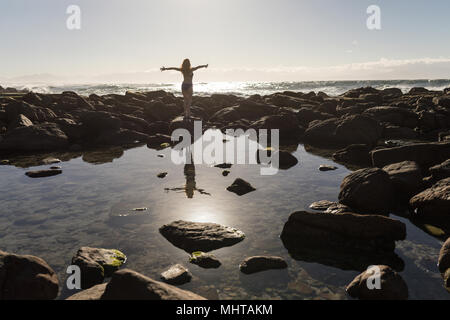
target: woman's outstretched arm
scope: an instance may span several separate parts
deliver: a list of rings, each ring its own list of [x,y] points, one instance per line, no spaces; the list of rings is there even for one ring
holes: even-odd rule
[[[208,68],[209,65],[207,63],[206,65],[202,65],[192,68],[192,71],[195,71],[202,68]]]
[[[165,67],[161,67],[161,69],[159,70],[164,71],[172,70],[177,71],[181,71],[181,70],[180,68],[172,67],[167,68]]]

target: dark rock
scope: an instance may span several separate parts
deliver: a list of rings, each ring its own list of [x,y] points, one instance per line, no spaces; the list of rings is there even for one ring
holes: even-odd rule
[[[225,177],[229,175],[230,173],[230,171],[228,170],[224,170],[222,173],[223,176]]]
[[[385,171],[377,168],[368,168],[355,171],[343,179],[339,196],[339,202],[348,206],[360,212],[367,213],[388,213],[389,209],[394,205],[395,201],[394,185],[389,176]]]
[[[446,218],[450,217],[450,177],[445,179],[441,180],[432,186],[431,188],[427,189],[411,198],[410,205],[413,209],[417,211],[417,214],[432,217],[441,217]]]
[[[106,249],[85,247],[81,247],[72,259],[72,264],[79,266],[82,274],[81,283],[82,288],[86,289],[98,284],[100,284],[104,281],[105,277],[110,277],[126,260],[126,256],[120,251],[113,249]]]
[[[172,143],[171,137],[167,135],[157,134],[156,135],[150,136],[147,141],[147,144],[149,148],[157,148],[161,146],[161,144],[166,143],[170,144],[171,143]]]
[[[250,274],[262,271],[273,269],[284,269],[288,267],[286,261],[280,257],[272,256],[254,256],[245,259],[240,265],[239,267],[241,271],[246,274]]]
[[[450,266],[450,238],[448,238],[443,245],[440,251],[439,259],[438,260],[438,266],[439,270],[441,273],[445,273],[448,268],[449,270]]]
[[[371,158],[369,154],[370,149],[367,145],[363,144],[354,144],[348,146],[344,149],[336,151],[332,156],[334,161],[343,163],[354,164],[369,166],[371,162]]]
[[[382,265],[378,265],[370,268],[366,271],[356,277],[346,288],[347,293],[352,297],[364,300],[404,300],[408,299],[408,288],[405,282],[400,275],[388,266]],[[368,284],[375,284],[374,276],[380,276],[380,289],[375,288],[369,289]],[[379,274],[375,273],[375,270],[379,271]]]
[[[387,139],[416,139],[418,136],[418,132],[413,129],[405,127],[392,126],[389,126],[385,127],[383,136]]]
[[[224,163],[216,165],[213,167],[224,169],[228,169],[232,167],[232,164]]]
[[[411,95],[420,95],[429,93],[429,90],[425,88],[421,87],[415,87],[411,89],[408,94]]]
[[[148,104],[144,109],[144,113],[146,117],[156,121],[168,121],[174,118],[179,115],[183,110],[175,104],[166,104],[160,101],[155,101]]]
[[[337,167],[329,165],[320,165],[319,168],[320,171],[332,171],[337,169]]]
[[[413,110],[397,107],[380,106],[368,109],[364,111],[364,115],[366,115],[381,122],[389,123],[395,126],[414,128],[418,125],[418,116]]]
[[[233,192],[240,196],[244,195],[248,193],[256,190],[255,188],[251,186],[248,182],[240,178],[237,178],[233,183],[233,184],[228,187],[227,188],[228,191]]]
[[[80,119],[83,125],[84,135],[90,138],[93,136],[96,136],[105,131],[109,132],[113,132],[118,131],[121,127],[122,121],[117,117],[110,113],[102,111],[86,111],[81,114]]]
[[[402,162],[393,164],[383,167],[383,170],[387,172],[392,182],[397,194],[398,198],[405,198],[409,200],[410,197],[420,191],[422,187],[423,183],[423,177],[421,171],[421,169],[418,164],[412,161],[406,161]]]
[[[315,248],[335,248],[343,251],[347,250],[356,251],[370,251],[393,252],[395,248],[395,240],[404,240],[406,237],[406,226],[402,222],[386,217],[378,215],[363,215],[351,213],[332,214],[321,212],[311,212],[300,211],[290,215],[289,219],[285,224],[281,236],[283,242],[291,242],[296,246],[307,246]]]
[[[12,102],[6,105],[5,109],[7,116],[8,121],[11,122],[17,119],[17,117],[21,114],[25,116],[34,123],[50,122],[57,117],[55,113],[51,110],[47,108],[43,108],[34,106],[26,102],[22,101],[17,101],[13,100]]]
[[[28,127],[33,125],[32,121],[30,120],[25,116],[21,114],[16,118],[16,119],[9,124],[8,129],[9,130],[20,127]]]
[[[334,115],[324,113],[314,110],[307,108],[301,108],[297,113],[296,115],[300,125],[307,128],[312,121],[317,120],[324,120],[335,117],[334,116]]]
[[[117,131],[110,132],[106,131],[101,133],[95,140],[95,144],[101,146],[115,146],[135,144],[143,143],[147,142],[151,137],[143,133],[132,130],[124,129],[120,129]]]
[[[11,254],[6,252],[0,251],[0,300],[51,300],[55,299],[58,293],[58,280],[57,276],[50,266],[43,259],[29,255],[19,255]]]
[[[169,133],[169,123],[162,121],[159,121],[149,124],[148,130],[147,128],[149,134],[152,135],[159,134],[163,134],[168,135]]]
[[[416,162],[421,168],[427,168],[440,163],[450,158],[450,142],[439,142],[435,143],[424,143],[407,145],[398,147],[375,150],[371,152],[372,162],[374,166],[383,167],[389,164],[402,162],[407,160]]]
[[[204,300],[206,299],[192,292],[180,289],[171,285],[154,280],[129,269],[124,269],[114,273],[111,280],[107,285],[101,299],[104,300]]]
[[[450,177],[450,159],[449,159],[438,165],[431,167],[429,170],[433,178],[434,179],[439,180],[444,179]]]
[[[180,248],[189,253],[197,251],[203,251],[207,252],[224,247],[231,246],[245,239],[245,234],[237,229],[212,223],[203,223],[183,221],[179,220],[163,226],[159,229],[160,233],[170,242],[175,246]]]
[[[214,256],[214,255],[199,251],[195,251],[197,252],[193,252],[190,258],[189,262],[197,265],[203,268],[209,269],[212,268],[219,268],[221,265],[220,261]]]
[[[271,130],[275,129],[279,130],[280,139],[285,140],[294,139],[298,137],[304,133],[304,129],[299,125],[299,121],[294,113],[286,113],[286,114],[266,116],[255,122],[251,126],[251,128],[258,130],[264,129]]]
[[[450,95],[445,95],[447,96],[435,97],[433,99],[433,103],[438,106],[440,106],[446,108],[450,108]]]
[[[88,289],[83,290],[67,298],[66,300],[87,301],[97,300],[101,300],[107,285],[107,283],[102,284],[96,285]]]
[[[46,123],[25,127],[16,128],[10,131],[5,135],[4,139],[0,141],[0,150],[9,151],[20,151],[24,152],[33,151],[50,151],[67,148],[68,144],[68,138],[59,128],[55,123]]]
[[[273,159],[278,157],[279,165],[279,169],[286,170],[291,168],[297,165],[298,163],[298,159],[293,155],[289,152],[281,150],[274,152],[271,158]]]
[[[158,178],[162,178],[161,179],[166,177],[168,173],[167,172],[163,172],[161,174],[160,172],[157,176]]]
[[[53,170],[48,170],[30,171],[25,173],[28,177],[33,178],[37,178],[48,177],[57,175],[62,174],[62,170],[58,169],[55,170],[51,169]]]
[[[189,271],[189,270],[179,264],[177,264],[172,266],[161,274],[161,279],[165,282],[174,285],[179,285],[184,284],[191,281],[192,277],[192,275]]]

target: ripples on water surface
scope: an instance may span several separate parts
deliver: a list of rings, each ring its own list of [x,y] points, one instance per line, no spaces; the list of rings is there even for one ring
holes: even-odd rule
[[[318,264],[293,260],[278,237],[291,212],[308,208],[310,203],[321,199],[337,200],[340,183],[350,170],[329,160],[309,153],[300,145],[294,154],[299,160],[299,165],[273,176],[261,176],[258,165],[233,165],[229,177],[223,177],[220,169],[203,165],[195,165],[195,188],[205,190],[204,194],[194,190],[192,198],[184,190],[186,182],[183,167],[172,164],[169,149],[158,151],[143,147],[122,151],[86,153],[62,163],[63,174],[52,178],[30,179],[24,175],[25,169],[8,166],[0,166],[2,192],[0,200],[0,235],[1,249],[20,254],[32,254],[44,258],[57,272],[62,286],[66,278],[65,269],[80,246],[115,248],[127,253],[128,259],[126,266],[155,279],[171,264],[180,263],[189,268],[194,276],[192,282],[181,286],[210,298],[231,299],[348,299],[343,289],[358,273]],[[158,233],[160,225],[179,219],[202,222],[213,222],[238,228],[246,233],[246,239],[234,246],[213,251],[223,264],[218,270],[206,270],[190,264],[184,251],[173,246]],[[396,217],[407,224],[408,239],[397,244],[396,253],[405,261],[406,267],[401,274],[408,284],[411,298],[436,299],[449,298],[436,267],[437,256],[442,242],[428,235],[405,219]],[[287,270],[277,270],[245,275],[239,271],[238,265],[248,255],[277,255],[285,258],[289,266]],[[258,190],[240,197],[225,190],[238,176],[248,181]],[[148,211],[141,217],[118,217],[132,208],[148,207]],[[338,165],[338,170],[330,172],[317,171],[320,164]],[[169,173],[164,180],[155,176],[163,170]],[[167,187],[179,191],[164,191]],[[164,154],[165,158],[158,158],[157,154]],[[63,292],[61,297],[67,296],[68,292]],[[105,159],[97,159],[100,154]],[[31,169],[47,168],[43,166]]]

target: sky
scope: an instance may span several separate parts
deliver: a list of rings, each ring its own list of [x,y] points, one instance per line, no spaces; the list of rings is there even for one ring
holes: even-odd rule
[[[200,0],[0,0],[0,29],[2,33],[0,52],[0,80],[64,82],[167,82],[179,80],[180,75],[173,72],[160,73],[159,67],[179,66],[184,58],[190,58],[194,65],[209,64],[209,68],[196,74],[196,81],[277,81],[383,79],[427,79],[450,78],[450,0]],[[366,23],[369,16],[366,9],[372,4],[380,7],[381,30],[369,30]],[[80,30],[69,30],[67,8],[75,4],[81,9]]]

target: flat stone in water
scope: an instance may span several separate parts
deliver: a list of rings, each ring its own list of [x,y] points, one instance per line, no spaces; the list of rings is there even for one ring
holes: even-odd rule
[[[328,165],[320,165],[319,170],[322,171],[332,171],[337,169],[337,167]]]
[[[224,247],[231,246],[241,241],[245,238],[245,234],[241,231],[234,228],[212,223],[205,223],[191,222],[179,220],[163,226],[159,230],[164,237],[175,246],[184,250],[189,253],[200,251],[208,252],[214,250]]]
[[[177,264],[172,266],[161,274],[161,279],[165,282],[174,285],[180,285],[188,282],[192,280],[192,275],[189,271],[189,270],[179,264]]]
[[[287,264],[283,258],[274,256],[254,256],[247,258],[241,263],[239,267],[241,271],[246,274],[250,274],[262,271],[273,269],[283,269],[287,268]]]
[[[229,175],[230,173],[230,171],[228,170],[224,170],[222,173],[223,176],[225,177]]]
[[[25,173],[28,177],[33,178],[37,178],[54,176],[57,175],[62,174],[62,170],[58,169],[54,170],[48,170],[30,171]]]

